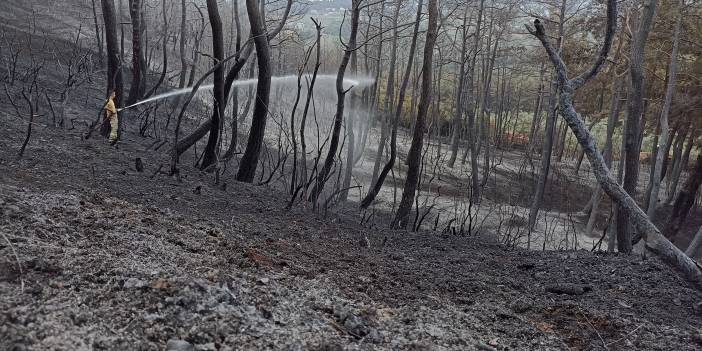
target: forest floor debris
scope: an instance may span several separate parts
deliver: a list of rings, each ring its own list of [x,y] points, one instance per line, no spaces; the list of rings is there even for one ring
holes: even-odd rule
[[[166,156],[150,152],[136,140],[126,140],[116,151],[101,140],[81,140],[79,133],[39,128],[35,137],[45,142],[31,143],[23,160],[14,161],[17,139],[1,137],[0,158],[0,230],[9,240],[0,245],[0,349],[14,350],[165,349],[167,344],[198,350],[270,349],[295,350],[523,350],[600,349],[695,350],[702,347],[702,317],[696,307],[702,299],[702,294],[658,260],[588,252],[545,252],[507,249],[484,238],[423,232],[369,230],[344,217],[321,218],[298,207],[288,212],[274,189],[231,182],[225,191],[200,172],[183,167],[181,183],[164,175],[150,176]],[[554,287],[573,287],[579,294],[549,292]],[[146,172],[133,170],[135,157],[142,157]],[[370,248],[360,243],[367,236]]]

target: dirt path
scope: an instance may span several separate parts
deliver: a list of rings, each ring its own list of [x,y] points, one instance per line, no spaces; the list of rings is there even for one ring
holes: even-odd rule
[[[533,252],[505,249],[482,239],[425,232],[415,234],[359,227],[352,218],[333,216],[325,220],[301,209],[285,211],[285,200],[274,189],[236,183],[228,179],[215,187],[209,176],[185,167],[182,182],[153,173],[166,156],[144,150],[148,141],[128,137],[115,151],[102,140],[81,140],[78,132],[38,128],[22,162],[13,161],[19,140],[12,129],[0,127],[0,229],[4,236],[0,247],[0,350],[82,350],[99,349],[162,350],[169,339],[187,340],[201,350],[267,349],[458,350],[514,350],[609,349],[694,350],[702,347],[701,294],[658,260],[576,252]],[[143,158],[147,171],[138,174],[132,167],[136,157]]]

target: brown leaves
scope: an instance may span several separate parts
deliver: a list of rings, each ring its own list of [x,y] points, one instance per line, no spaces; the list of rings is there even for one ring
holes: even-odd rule
[[[158,290],[166,290],[170,288],[171,286],[171,284],[167,279],[163,278],[159,278],[152,284],[152,288]]]
[[[536,328],[545,333],[553,333],[554,331],[554,326],[551,324],[544,322],[537,322],[535,323],[534,323]]]
[[[258,251],[254,249],[248,249],[245,255],[248,259],[257,265],[270,268],[275,268],[275,262],[271,259]]]

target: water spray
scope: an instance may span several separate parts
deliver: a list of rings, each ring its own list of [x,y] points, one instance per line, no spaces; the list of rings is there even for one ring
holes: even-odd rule
[[[179,89],[157,95],[128,106],[116,110],[118,111],[126,110],[140,105],[189,93],[193,90],[192,86],[187,88]],[[374,78],[362,77],[344,79],[344,89],[363,87],[373,84]],[[287,75],[289,76],[273,77],[271,79],[273,84],[278,84],[292,82],[296,82],[299,76],[295,75]],[[231,85],[238,87],[253,85],[257,83],[258,79],[249,79],[236,81]],[[317,75],[317,81],[336,81],[336,75]],[[200,86],[199,91],[208,91],[214,88],[213,84]]]

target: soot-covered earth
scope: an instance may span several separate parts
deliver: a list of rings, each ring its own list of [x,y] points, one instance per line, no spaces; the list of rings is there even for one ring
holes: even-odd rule
[[[414,233],[362,227],[354,216],[333,214],[323,217],[299,206],[286,210],[287,198],[272,187],[241,184],[226,178],[215,185],[212,176],[184,166],[179,181],[156,170],[169,159],[166,154],[149,150],[150,143],[128,134],[116,149],[99,138],[83,140],[83,131],[37,126],[23,159],[15,160],[22,138],[17,124],[0,130],[0,350],[345,350],[697,350],[702,348],[702,294],[659,259],[589,252],[543,252],[504,248],[485,237],[454,236],[431,232]],[[135,171],[135,158],[142,158],[146,171]]]

